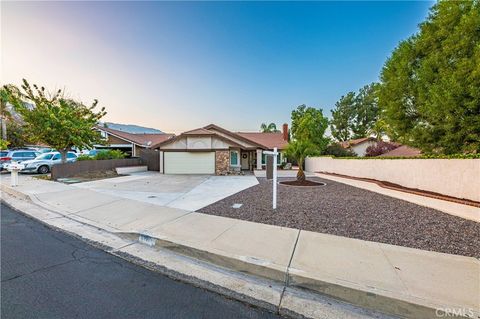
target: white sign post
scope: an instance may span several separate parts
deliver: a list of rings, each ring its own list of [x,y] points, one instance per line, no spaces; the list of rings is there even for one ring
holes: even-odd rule
[[[276,210],[277,204],[277,158],[278,154],[276,146],[273,151],[263,151],[264,154],[269,155],[273,155],[273,189],[272,208]]]
[[[24,168],[24,166],[25,165],[14,162],[10,163],[12,164],[7,164],[6,167],[11,173],[11,186],[16,187],[14,186],[18,186],[18,172]]]

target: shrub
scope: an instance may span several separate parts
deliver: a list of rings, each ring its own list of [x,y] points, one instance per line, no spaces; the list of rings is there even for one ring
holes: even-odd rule
[[[381,155],[390,151],[398,147],[399,146],[395,144],[382,141],[378,141],[375,145],[370,146],[366,149],[366,153],[365,156],[368,157],[375,157]]]
[[[358,155],[352,151],[353,150],[343,148],[342,146],[337,143],[328,146],[325,150],[323,155],[331,155],[335,157],[355,157]]]
[[[117,159],[121,159],[125,158],[126,154],[119,150],[107,150],[99,152],[98,152],[94,158],[96,160],[102,160]]]
[[[88,155],[84,154],[82,154],[77,157],[77,161],[92,160],[94,159]]]

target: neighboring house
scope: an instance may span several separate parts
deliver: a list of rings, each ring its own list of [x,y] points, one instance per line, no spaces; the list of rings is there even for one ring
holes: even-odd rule
[[[122,151],[133,157],[139,157],[141,149],[152,148],[152,146],[173,138],[174,134],[159,133],[151,134],[142,134],[144,133],[135,134],[104,127],[98,126],[96,128],[107,141],[104,145],[95,145],[95,149],[117,149]]]
[[[375,138],[371,137],[366,137],[364,138],[354,139],[347,141],[341,142],[340,144],[343,148],[351,150],[355,153],[357,154],[357,156],[363,157],[366,155],[366,151],[369,146],[373,146],[377,144],[377,140]]]
[[[404,145],[402,145],[390,151],[379,156],[380,157],[416,157],[422,155],[421,150],[411,147]]]
[[[262,169],[265,164],[265,156],[261,153],[265,150],[272,150],[275,146],[280,151],[284,150],[288,143],[288,125],[283,125],[283,132],[273,133],[233,132],[212,124],[207,126],[185,132],[175,137],[153,145],[152,148],[160,150],[160,172],[167,174],[213,174],[220,175],[230,171]],[[277,165],[284,161],[283,153],[278,158]]]

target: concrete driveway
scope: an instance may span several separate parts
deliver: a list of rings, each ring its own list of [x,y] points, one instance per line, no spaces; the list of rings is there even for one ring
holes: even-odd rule
[[[151,172],[145,172],[127,176],[96,181],[74,184],[72,186],[79,188],[87,189],[106,194],[115,196],[149,203],[161,206],[165,206],[190,211],[194,211],[248,188],[258,184],[256,177],[252,175],[248,176],[221,176],[199,175],[167,175]]]

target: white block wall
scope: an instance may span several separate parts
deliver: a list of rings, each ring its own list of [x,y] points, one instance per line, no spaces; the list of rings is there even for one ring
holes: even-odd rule
[[[326,172],[390,182],[401,186],[434,192],[450,196],[472,200],[476,201],[480,201],[480,159],[340,159],[328,157],[315,157],[306,159],[306,171],[311,172]]]

